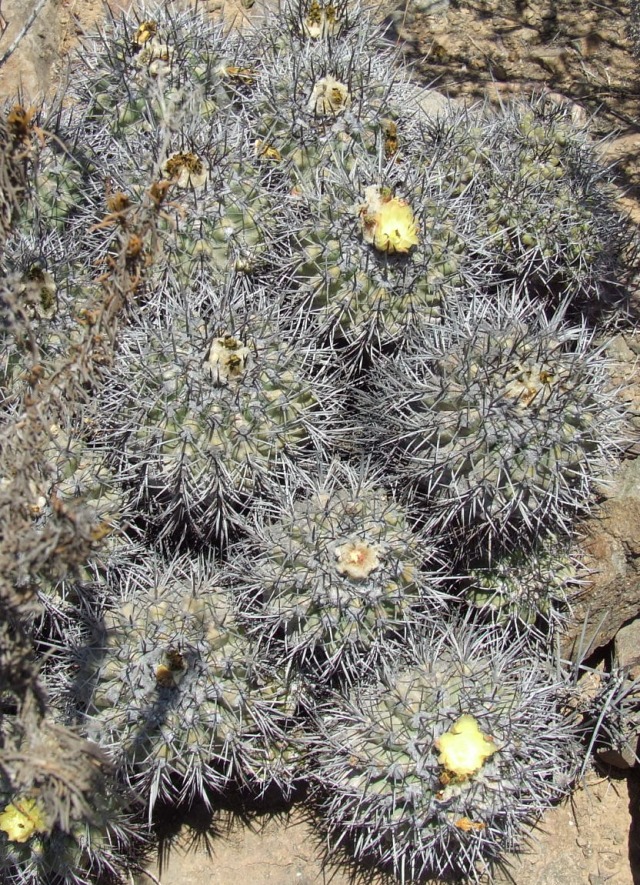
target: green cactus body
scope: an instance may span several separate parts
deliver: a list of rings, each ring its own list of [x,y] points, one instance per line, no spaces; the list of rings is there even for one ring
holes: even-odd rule
[[[268,51],[252,100],[247,103],[249,118],[253,120],[259,145],[268,146],[278,152],[281,159],[291,161],[294,167],[293,180],[313,180],[318,169],[338,163],[348,171],[353,168],[359,151],[376,156],[383,151],[387,129],[398,119],[400,112],[390,93],[393,67],[387,52],[373,53],[367,40],[335,43],[310,40],[299,50],[287,49],[272,56]]]
[[[90,186],[89,179],[95,170],[83,163],[72,154],[62,150],[56,142],[53,147],[47,146],[40,151],[37,168],[34,179],[33,201],[27,212],[27,217],[36,219],[50,229],[62,232],[85,199],[86,193]]]
[[[549,629],[561,623],[565,617],[572,597],[579,591],[581,568],[575,555],[568,550],[565,542],[553,537],[539,542],[531,552],[516,549],[494,561],[492,565],[475,567],[471,569],[463,591],[465,600],[493,616],[498,623],[506,625],[513,622],[532,628],[542,623]]]
[[[632,239],[631,229],[615,211],[606,174],[596,161],[596,154],[584,130],[572,123],[567,109],[543,98],[507,106],[498,114],[485,110],[453,112],[447,118],[425,121],[415,162],[422,164],[426,155],[429,171],[453,195],[461,196],[467,212],[475,219],[475,236],[493,272],[518,282],[523,291],[554,304],[567,300],[577,303],[602,297]]]
[[[248,43],[202,14],[179,3],[172,2],[167,4],[150,4],[140,11],[140,20],[131,15],[113,22],[97,44],[87,46],[80,56],[84,76],[72,89],[73,97],[86,109],[85,125],[94,132],[106,129],[120,140],[153,133],[159,124],[166,124],[182,115],[208,120],[241,106],[244,92],[252,87],[255,57],[248,53]]]
[[[439,322],[444,302],[473,278],[468,248],[451,208],[430,198],[424,179],[406,182],[402,195],[362,179],[362,185],[324,183],[321,193],[302,196],[301,221],[298,237],[300,258],[294,274],[302,315],[310,317],[321,335],[329,336],[341,349],[341,357],[346,367],[359,369],[382,351],[398,346],[414,327]],[[398,248],[387,238],[384,213],[388,205],[405,214],[399,223],[406,226],[406,240],[398,239]],[[367,173],[360,167],[362,177]]]
[[[442,523],[492,546],[567,528],[570,515],[588,504],[594,476],[607,471],[611,453],[620,445],[623,419],[600,352],[593,348],[585,328],[564,326],[561,315],[536,321],[534,305],[510,303],[508,299],[481,303],[462,315],[452,317],[448,326],[419,337],[406,355],[388,361],[373,373],[374,385],[364,398],[363,424],[371,426],[370,407],[383,417],[374,435],[389,469],[408,480],[436,501]]]
[[[543,809],[566,793],[579,771],[580,745],[569,718],[557,711],[558,687],[540,661],[531,664],[521,641],[508,647],[503,633],[464,626],[434,634],[404,656],[376,682],[355,685],[347,697],[332,695],[319,709],[316,751],[317,804],[331,843],[352,849],[358,859],[372,859],[406,882],[457,875],[476,879],[517,844],[524,825],[536,819]]]
[[[256,497],[276,492],[292,465],[336,441],[341,393],[320,374],[310,375],[302,345],[287,342],[273,315],[273,306],[264,308],[245,320],[233,319],[212,336],[204,334],[203,328],[183,326],[176,314],[170,330],[139,329],[124,337],[115,370],[95,416],[103,430],[98,435],[117,452],[117,471],[124,484],[133,483],[137,506],[141,506],[169,544],[187,535],[196,542],[224,542],[231,527],[241,521],[240,513]]]
[[[81,305],[83,299],[93,294],[95,288],[92,283],[77,276],[70,257],[64,254],[65,243],[56,231],[42,236],[38,245],[34,247],[31,236],[17,234],[4,253],[6,270],[1,296],[6,305],[5,319],[7,328],[0,331],[0,401],[5,408],[14,407],[38,384],[45,384],[58,370],[63,359],[68,358],[83,341],[86,331]],[[28,324],[31,334],[25,334],[25,319]]]
[[[435,550],[425,537],[411,528],[405,510],[376,483],[336,463],[318,486],[309,486],[306,496],[298,501],[285,501],[270,513],[278,517],[253,529],[243,553],[231,562],[239,612],[260,644],[269,647],[278,660],[294,659],[299,665],[309,665],[315,679],[324,679],[335,674],[352,679],[354,669],[369,665],[381,652],[380,643],[390,636],[403,635],[432,614],[446,599],[438,587]]]
[[[165,213],[161,221],[162,250],[172,276],[184,287],[200,273],[216,280],[223,281],[230,270],[253,276],[269,262],[270,255],[275,246],[275,226],[276,198],[261,182],[260,170],[247,163],[237,162],[227,163],[218,159],[210,170],[210,180],[201,193],[175,185],[172,189],[171,211]]]
[[[257,666],[254,651],[235,625],[223,590],[215,584],[217,572],[206,565],[176,561],[168,568],[150,563],[133,598],[105,614],[106,640],[103,655],[96,667],[88,732],[110,752],[136,791],[147,798],[150,811],[157,799],[198,798],[208,801],[208,790],[223,790],[235,777],[259,792],[275,781],[285,792],[291,789],[299,773],[299,760],[284,739],[287,724],[294,721],[298,701],[295,690],[283,678]],[[279,737],[282,743],[271,745],[270,739]]]
[[[442,189],[453,197],[460,197],[465,194],[473,192],[474,182],[482,178],[491,162],[492,154],[492,147],[487,141],[481,122],[466,115],[457,116],[452,113],[446,118],[437,117],[433,120],[426,121],[421,128],[420,151],[416,156],[419,161],[427,163],[435,178],[440,182]],[[418,142],[417,136],[413,141]]]

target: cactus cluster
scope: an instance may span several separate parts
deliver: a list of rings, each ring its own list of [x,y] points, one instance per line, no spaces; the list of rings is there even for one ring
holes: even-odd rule
[[[135,507],[148,519],[158,536],[172,544],[187,539],[192,543],[225,543],[234,525],[245,520],[243,513],[256,497],[273,497],[298,462],[317,457],[339,439],[341,426],[340,406],[344,396],[320,366],[321,353],[316,352],[312,368],[304,347],[286,335],[286,328],[267,299],[255,293],[250,312],[222,311],[207,323],[178,304],[171,311],[171,327],[161,328],[142,322],[122,333],[119,352],[107,373],[108,381],[92,412],[92,434],[96,443],[113,453],[114,469],[125,487],[132,487]]]
[[[120,854],[153,824],[157,807],[202,801],[212,808],[228,792],[290,800],[303,785],[332,846],[391,871],[404,883],[442,876],[476,879],[520,845],[527,826],[573,786],[603,725],[611,741],[626,694],[601,693],[578,715],[572,678],[554,676],[550,647],[581,577],[574,535],[576,519],[595,508],[598,486],[625,444],[624,416],[602,345],[632,252],[630,227],[615,207],[586,132],[576,129],[565,109],[538,98],[504,107],[429,111],[369,10],[355,1],[286,0],[258,26],[239,33],[186,2],[168,0],[113,19],[80,50],[65,96],[35,116],[16,105],[0,128],[0,146],[15,193],[2,203],[0,366],[0,525],[13,607],[5,619],[38,663],[29,683],[58,729],[78,730],[112,772],[96,794],[94,813],[52,814],[43,780],[1,759],[20,744],[19,668],[0,667],[14,679],[0,697],[0,867],[10,883],[124,883],[128,869]],[[0,615],[7,586],[0,567]]]
[[[221,589],[215,564],[182,556],[168,564],[147,555],[145,562],[125,576],[119,593],[114,581],[109,581],[109,595],[100,627],[100,640],[76,644],[77,674],[67,691],[85,700],[85,732],[107,750],[133,792],[147,801],[150,814],[156,801],[192,801],[222,789],[235,779],[260,794],[275,780],[287,794],[298,778],[295,741],[285,742],[286,731],[294,731],[299,696],[295,683],[259,661],[254,649],[235,622],[225,592]]]

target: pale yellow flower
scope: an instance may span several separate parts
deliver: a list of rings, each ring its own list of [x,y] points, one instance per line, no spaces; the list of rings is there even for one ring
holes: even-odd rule
[[[335,117],[344,111],[350,104],[350,96],[347,86],[329,75],[315,82],[308,104],[309,112],[321,117]]]
[[[365,191],[366,202],[360,209],[360,215],[364,240],[379,250],[392,254],[396,253],[405,254],[419,243],[418,229],[412,209],[405,200],[392,197],[386,192],[375,186],[369,186]]]
[[[242,376],[245,370],[250,353],[250,349],[239,340],[231,335],[225,335],[216,339],[212,342],[206,364],[213,376],[216,384],[225,385]]]
[[[475,718],[468,714],[464,714],[454,723],[449,731],[439,737],[435,742],[435,746],[440,752],[438,760],[448,774],[463,780],[477,773],[483,765],[498,749],[493,739],[482,734]]]
[[[365,580],[380,564],[377,548],[363,540],[348,541],[347,543],[335,549],[338,572],[356,580]]]

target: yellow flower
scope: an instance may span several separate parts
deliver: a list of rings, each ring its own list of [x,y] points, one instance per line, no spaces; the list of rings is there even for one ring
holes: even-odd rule
[[[23,843],[27,841],[36,833],[47,833],[48,827],[44,811],[39,805],[36,799],[25,797],[6,806],[0,817],[0,829],[6,833],[9,840],[18,843]]]
[[[133,39],[133,44],[135,48],[140,48],[150,40],[156,37],[157,33],[157,23],[153,21],[143,21],[140,25]]]
[[[411,208],[405,200],[392,197],[375,186],[371,186],[365,189],[366,204],[360,209],[360,214],[364,240],[379,250],[392,254],[396,253],[407,254],[419,241],[417,225]]]
[[[498,749],[493,740],[480,732],[476,719],[470,715],[464,713],[453,725],[449,731],[439,737],[435,742],[435,746],[440,752],[438,760],[448,773],[459,779],[465,779],[478,772],[487,759],[491,757]]]

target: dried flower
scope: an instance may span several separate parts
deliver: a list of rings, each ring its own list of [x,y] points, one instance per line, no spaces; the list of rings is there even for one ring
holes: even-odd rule
[[[315,115],[325,117],[337,116],[345,110],[350,104],[350,95],[347,86],[329,75],[315,82],[308,104],[308,110]]]
[[[167,159],[164,165],[163,170],[166,176],[173,180],[174,183],[180,187],[186,188],[190,187],[197,188],[204,186],[207,180],[208,174],[208,169],[202,160],[195,154],[191,152],[178,152]]]

